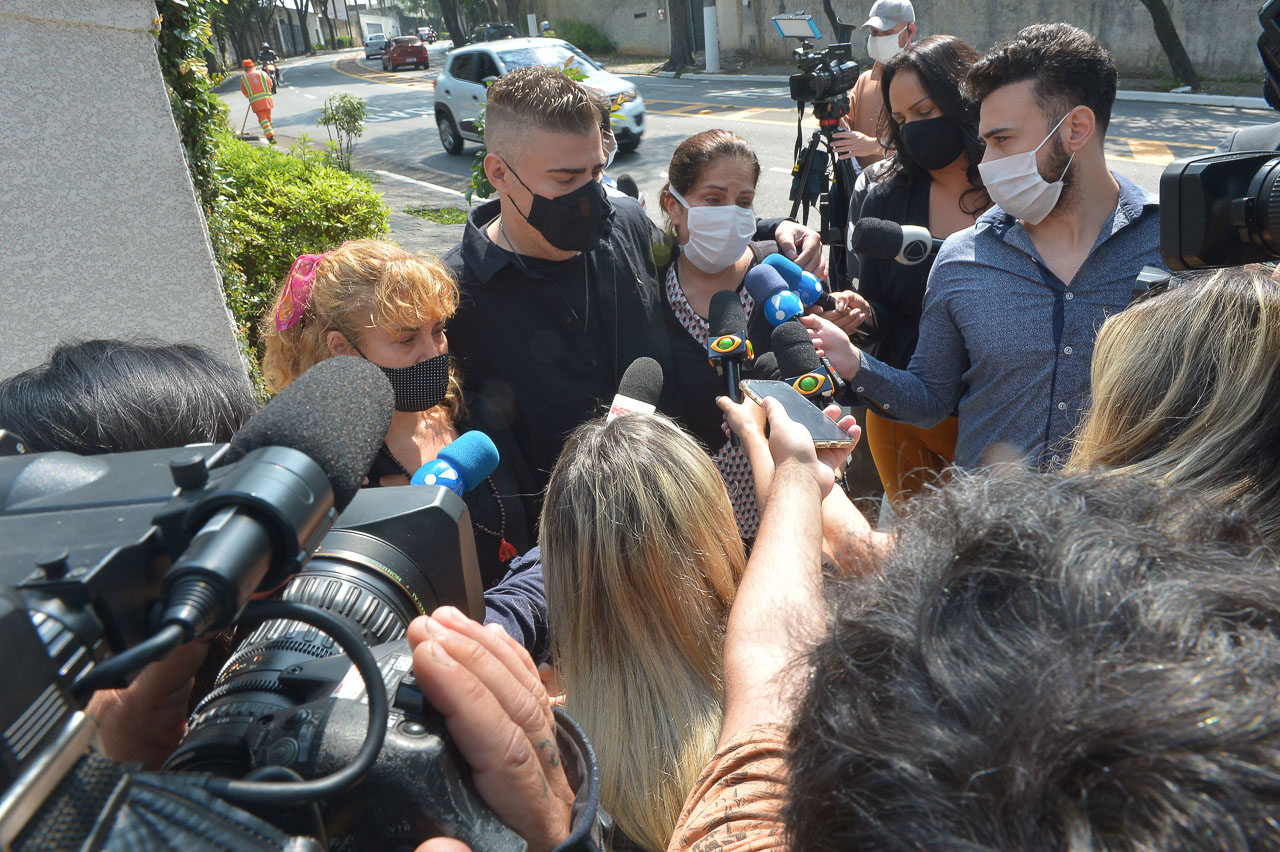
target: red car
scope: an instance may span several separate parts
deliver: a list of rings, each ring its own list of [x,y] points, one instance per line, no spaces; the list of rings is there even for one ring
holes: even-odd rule
[[[427,45],[420,39],[415,36],[401,36],[389,41],[381,55],[381,61],[384,71],[393,71],[398,68],[411,66],[422,69],[429,68],[428,51]]]

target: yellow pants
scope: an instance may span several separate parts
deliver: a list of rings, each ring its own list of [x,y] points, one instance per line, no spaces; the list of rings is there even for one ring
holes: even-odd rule
[[[953,416],[934,427],[926,429],[883,418],[867,409],[864,420],[864,435],[886,493],[895,506],[922,490],[925,485],[940,481],[942,472],[953,462],[958,434],[957,418]]]

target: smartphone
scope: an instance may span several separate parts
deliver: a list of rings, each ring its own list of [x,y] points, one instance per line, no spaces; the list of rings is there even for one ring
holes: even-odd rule
[[[788,416],[808,430],[817,448],[851,448],[854,444],[853,439],[809,400],[784,381],[773,380],[745,379],[740,382],[740,387],[747,396],[760,405],[766,397],[772,397],[782,403]]]

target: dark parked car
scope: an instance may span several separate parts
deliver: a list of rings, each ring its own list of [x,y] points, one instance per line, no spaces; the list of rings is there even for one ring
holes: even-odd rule
[[[415,36],[401,36],[393,39],[384,50],[381,56],[383,70],[393,71],[399,68],[412,66],[418,68],[425,69],[429,67],[428,48],[422,40]]]
[[[483,42],[511,38],[520,38],[521,34],[515,25],[507,22],[486,22],[475,27],[471,36],[471,42]]]

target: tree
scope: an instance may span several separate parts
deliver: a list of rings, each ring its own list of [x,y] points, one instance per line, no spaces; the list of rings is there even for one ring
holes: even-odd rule
[[[304,48],[303,52],[309,54],[313,49],[307,24],[308,13],[310,0],[293,0],[299,26],[302,33]]]
[[[316,10],[321,17],[323,23],[328,32],[329,38],[329,47],[336,47],[336,33],[332,19],[329,13],[329,5],[332,0],[313,0]]]
[[[690,23],[690,11],[689,0],[671,0],[668,9],[671,40],[671,51],[669,60],[662,66],[663,70],[676,71],[689,66],[692,61],[693,47]]]
[[[448,30],[452,41],[455,47],[463,46],[469,42],[469,35],[463,25],[456,0],[438,0],[444,25]]]
[[[273,40],[270,28],[276,4],[274,0],[227,0],[209,5],[214,32],[221,44],[226,37],[230,38],[234,52],[241,58],[254,58],[257,54],[256,45]]]
[[[1173,21],[1165,0],[1140,0],[1150,14],[1157,37],[1176,76],[1186,85],[1197,91],[1201,85],[1199,77],[1184,47]]]

